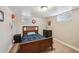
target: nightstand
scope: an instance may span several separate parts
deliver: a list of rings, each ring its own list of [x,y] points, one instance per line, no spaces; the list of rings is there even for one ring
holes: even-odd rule
[[[14,43],[20,43],[21,41],[21,34],[17,34],[15,35],[14,35],[13,39],[14,37]]]

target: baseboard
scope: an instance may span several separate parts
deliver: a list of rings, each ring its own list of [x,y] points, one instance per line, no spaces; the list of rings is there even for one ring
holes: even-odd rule
[[[61,43],[62,44],[67,46],[73,49],[74,50],[79,52],[79,48],[73,46],[63,41],[57,39],[53,39]]]
[[[9,53],[11,49],[13,46],[13,45],[12,43],[7,51],[7,53]]]

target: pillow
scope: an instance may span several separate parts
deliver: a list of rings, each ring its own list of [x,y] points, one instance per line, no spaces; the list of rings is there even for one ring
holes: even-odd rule
[[[27,35],[37,34],[35,32],[28,32]]]

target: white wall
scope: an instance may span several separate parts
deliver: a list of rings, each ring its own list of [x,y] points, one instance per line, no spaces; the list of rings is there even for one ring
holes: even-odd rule
[[[20,15],[16,15],[18,14],[14,12],[15,16],[15,18],[13,22],[13,30],[12,34],[15,35],[16,34],[20,34],[21,32],[21,25],[20,27],[21,23],[20,21],[21,21]]]
[[[21,33],[22,34],[22,26],[39,26],[39,32],[41,35],[43,35],[43,30],[45,28],[45,24],[44,23],[46,23],[44,22],[44,19],[39,18],[35,17],[36,23],[34,24],[32,23],[32,20],[33,18],[31,18],[30,19],[28,18],[28,19],[26,18],[26,19],[22,19],[21,17],[23,16],[20,16],[20,15],[18,16],[17,14],[17,19],[16,22],[19,27],[18,29],[18,33]],[[22,20],[24,20],[22,21]],[[20,17],[19,16],[20,16]]]
[[[53,32],[53,37],[57,38],[57,39],[62,41],[74,47],[78,50],[79,50],[79,7],[78,9],[72,10],[72,20],[63,22],[57,22],[57,17],[55,16],[51,19],[52,23],[51,27]]]
[[[39,26],[39,33],[42,34],[43,34],[43,30],[45,27],[44,22],[45,24],[44,19],[39,18],[35,18],[36,22],[35,24],[32,23],[32,19],[27,20],[29,21],[26,20],[26,21],[22,23],[22,26],[26,25],[27,26]]]
[[[4,13],[4,22],[0,22],[0,52],[7,52],[9,48],[12,44],[12,31],[11,27],[12,21],[11,17],[12,11],[7,7],[0,7],[0,11],[1,9]]]

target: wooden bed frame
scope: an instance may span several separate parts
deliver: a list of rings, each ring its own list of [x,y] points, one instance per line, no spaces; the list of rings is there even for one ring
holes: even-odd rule
[[[20,47],[19,52],[22,53],[37,53],[43,51],[48,48],[51,48],[49,49],[53,50],[53,38],[52,37],[48,37],[48,38],[41,40],[42,39],[38,40],[34,40],[29,42],[21,43],[20,42]],[[23,36],[29,32],[34,32],[38,33],[38,26],[23,26]]]

